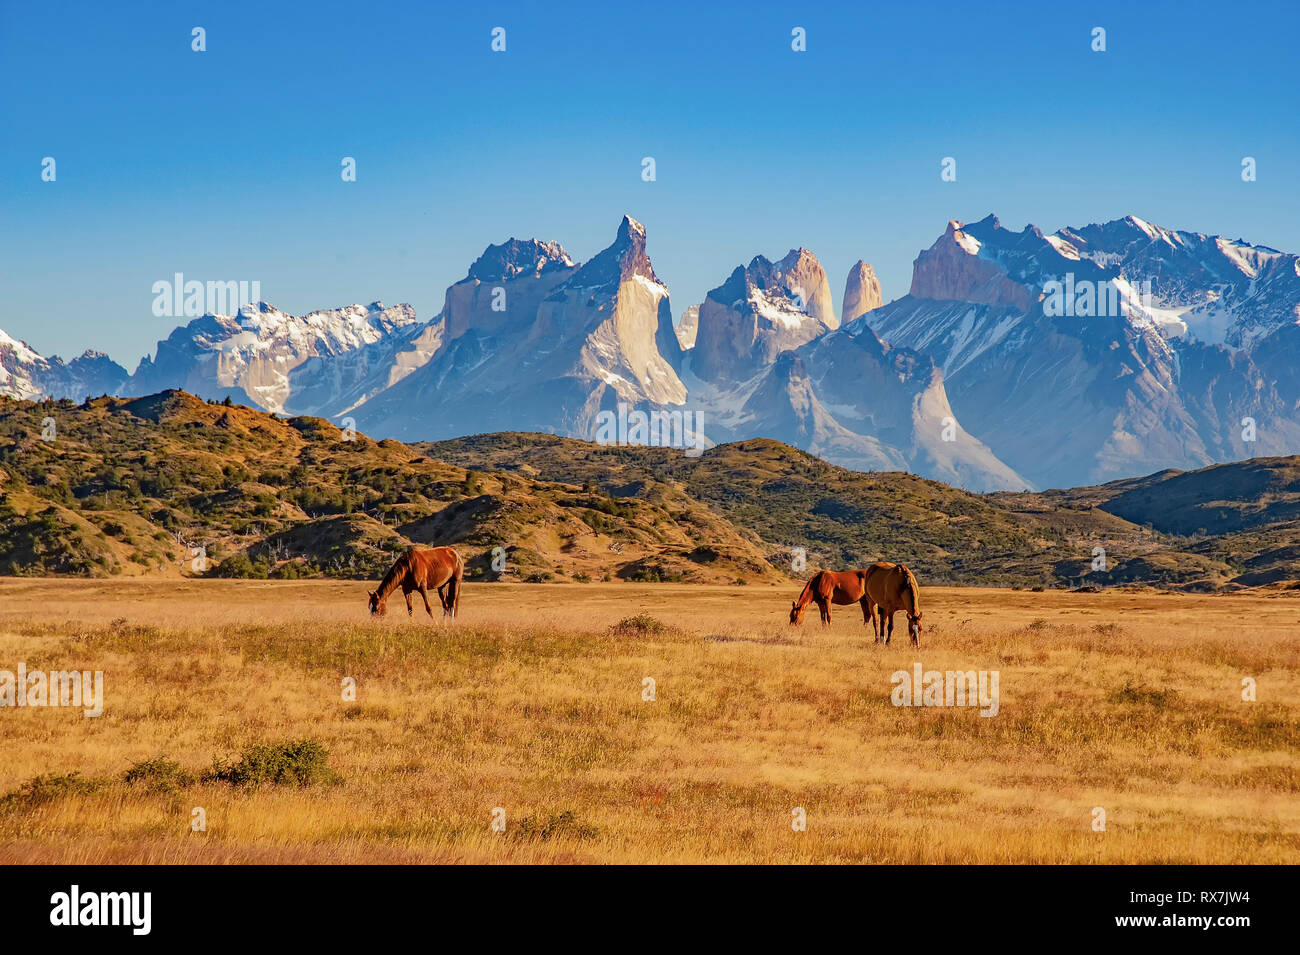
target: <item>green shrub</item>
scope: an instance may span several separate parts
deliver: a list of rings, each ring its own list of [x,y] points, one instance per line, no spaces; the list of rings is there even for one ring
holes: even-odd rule
[[[342,777],[327,765],[328,749],[316,740],[305,739],[272,744],[253,745],[245,749],[238,760],[232,763],[217,760],[205,779],[223,781],[235,786],[256,788],[264,784],[307,786],[318,784],[338,784]]]
[[[674,631],[672,627],[647,614],[638,614],[633,616],[625,617],[611,628],[611,634],[618,636],[645,637],[664,634]]]
[[[0,802],[0,806],[7,808],[26,808],[42,805],[69,796],[90,794],[99,791],[105,784],[104,780],[84,777],[78,771],[66,774],[47,774],[37,776],[25,783],[18,789],[6,795]]]
[[[194,781],[193,775],[184,770],[178,763],[163,756],[159,756],[138,762],[123,774],[123,781],[131,785],[144,784],[152,791],[171,792],[191,785]]]

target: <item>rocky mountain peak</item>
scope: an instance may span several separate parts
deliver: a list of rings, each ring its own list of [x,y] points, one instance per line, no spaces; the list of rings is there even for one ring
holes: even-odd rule
[[[521,240],[512,237],[500,245],[489,245],[484,252],[470,267],[467,278],[482,282],[510,280],[526,274],[539,275],[560,269],[571,268],[576,264],[558,242],[544,242],[533,239]]]
[[[735,268],[725,283],[710,291],[700,309],[693,361],[699,375],[740,381],[772,363],[783,350],[794,349],[838,326],[824,269],[810,251],[798,247],[775,263],[759,254],[747,266]]]
[[[698,324],[700,305],[692,305],[685,310],[676,328],[676,332],[680,346],[684,350],[688,350],[694,347],[698,331]]]
[[[846,282],[841,311],[841,324],[845,325],[883,304],[881,286],[872,266],[864,261],[860,260],[850,269]]]
[[[574,287],[614,287],[638,275],[653,285],[666,289],[655,273],[646,250],[647,236],[645,227],[638,221],[625,214],[620,223],[614,242],[580,267],[568,284]]]
[[[1022,283],[1014,280],[992,254],[981,254],[988,238],[1001,239],[992,233],[1004,232],[995,216],[990,215],[969,229],[959,220],[949,220],[944,234],[915,260],[910,295],[919,298],[942,300],[958,300],[989,305],[1010,306],[1027,312],[1038,296]],[[977,237],[976,232],[982,233],[987,239]]]

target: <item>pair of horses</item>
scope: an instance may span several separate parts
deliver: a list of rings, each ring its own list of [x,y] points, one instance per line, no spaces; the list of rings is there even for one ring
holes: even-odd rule
[[[385,616],[388,595],[400,587],[404,595],[409,617],[414,615],[412,592],[418,592],[423,600],[427,613],[433,618],[427,591],[436,591],[446,617],[456,618],[464,574],[464,562],[459,553],[451,547],[423,548],[413,546],[401,555],[391,567],[376,590],[368,592],[371,616]]]
[[[791,604],[790,624],[801,624],[807,605],[816,602],[823,625],[831,624],[830,605],[861,604],[865,624],[870,620],[876,640],[888,644],[892,636],[894,615],[901,610],[906,613],[911,644],[919,645],[922,615],[919,606],[919,586],[914,575],[906,566],[880,561],[865,569],[841,572],[819,571],[808,581],[798,599]]]

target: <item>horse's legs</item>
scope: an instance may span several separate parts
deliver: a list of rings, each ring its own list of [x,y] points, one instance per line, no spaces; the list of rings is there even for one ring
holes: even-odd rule
[[[864,626],[869,622],[872,624],[873,632],[875,631],[874,616],[869,599],[864,595],[860,601],[864,617]]]
[[[893,623],[895,612],[888,613],[888,633],[885,641],[888,646],[892,638]]]
[[[427,589],[423,586],[419,586],[418,591],[422,598],[427,613],[432,620],[433,616],[430,604],[427,597]]]
[[[413,616],[413,602],[410,590],[404,590],[403,593],[408,611],[408,617]]]
[[[831,622],[830,601],[824,597],[818,596],[816,601],[818,606],[821,622],[825,625],[829,626]]]
[[[457,616],[460,590],[462,585],[461,579],[453,576],[448,582],[447,605],[446,611],[453,619]]]

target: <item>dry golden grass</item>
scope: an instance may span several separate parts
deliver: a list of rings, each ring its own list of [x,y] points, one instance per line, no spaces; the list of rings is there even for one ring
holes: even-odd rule
[[[837,609],[835,627],[788,628],[785,615],[795,588],[602,585],[469,585],[453,625],[397,613],[378,623],[364,617],[364,584],[329,582],[7,580],[0,581],[0,668],[103,669],[107,708],[97,720],[66,709],[0,709],[0,797],[40,775],[77,772],[102,784],[90,791],[0,805],[0,862],[1220,862],[1296,862],[1300,853],[1300,599],[1284,597],[1042,593],[927,588],[924,646],[874,646],[856,607]],[[341,784],[250,789],[200,779],[165,791],[121,781],[132,764],[165,754],[196,775],[251,744],[305,738],[322,741]],[[1000,713],[983,719],[975,709],[895,708],[889,675],[916,662],[929,669],[1000,670]],[[632,614],[649,614],[669,626],[656,634],[612,629]],[[207,810],[207,832],[189,831],[194,806]],[[1241,701],[1241,680],[1258,680],[1258,702]],[[340,680],[357,679],[357,702],[342,702]],[[494,806],[506,810],[506,833],[489,829]],[[791,831],[792,808],[807,810],[807,831]],[[1091,829],[1096,805],[1108,812],[1106,832]],[[645,676],[656,680],[657,700],[641,700]]]

